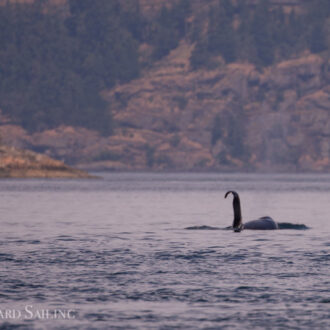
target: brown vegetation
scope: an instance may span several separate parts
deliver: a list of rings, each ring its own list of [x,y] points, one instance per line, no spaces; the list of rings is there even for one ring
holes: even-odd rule
[[[0,126],[0,132],[6,144],[22,147],[30,147],[54,157],[88,169],[143,170],[147,169],[160,170],[248,170],[271,171],[328,171],[330,167],[330,127],[329,123],[330,95],[330,77],[325,69],[329,62],[318,55],[303,54],[300,58],[286,61],[260,71],[250,64],[236,63],[225,65],[220,60],[217,67],[211,70],[190,71],[189,58],[193,47],[183,41],[179,47],[143,74],[141,78],[103,93],[111,105],[114,117],[119,126],[112,137],[103,137],[91,130],[62,126],[54,129],[28,135],[21,127],[6,125]],[[230,125],[230,116],[243,116],[244,128]],[[218,129],[219,137],[212,140],[212,135]]]
[[[91,178],[86,172],[80,170],[76,170],[66,165],[62,162],[34,152],[21,150],[11,147],[0,146],[0,178]]]

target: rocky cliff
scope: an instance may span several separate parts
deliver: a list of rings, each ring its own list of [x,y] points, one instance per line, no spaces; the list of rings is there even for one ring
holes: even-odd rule
[[[114,136],[104,137],[91,130],[63,126],[30,135],[20,127],[7,124],[3,117],[0,132],[5,144],[23,148],[27,147],[78,166],[89,169],[134,170],[212,170],[287,171],[330,171],[330,78],[328,58],[304,53],[299,58],[286,61],[264,69],[259,69],[249,63],[234,63],[226,66],[220,57],[212,69],[192,71],[189,65],[189,57],[194,46],[183,41],[166,57],[145,71],[139,79],[104,92],[104,96],[108,101],[117,125]]]

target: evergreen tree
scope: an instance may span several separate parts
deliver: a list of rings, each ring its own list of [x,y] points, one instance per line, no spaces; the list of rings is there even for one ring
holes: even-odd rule
[[[207,44],[202,42],[203,41],[198,41],[200,42],[197,42],[194,49],[191,54],[190,61],[191,68],[194,70],[198,69],[204,66],[205,68],[209,62],[210,58],[210,54],[208,50]]]
[[[238,5],[238,11],[240,22],[237,33],[238,37],[238,44],[237,51],[238,55],[241,60],[247,60],[250,62],[255,63],[257,57],[257,53],[255,40],[251,32],[251,25],[252,17],[251,15],[252,13],[245,0],[239,0]]]
[[[227,62],[231,62],[235,61],[236,57],[236,37],[235,32],[232,26],[232,23],[230,15],[228,15],[224,6],[225,3],[220,2],[218,7],[210,9],[209,21],[208,40],[208,49],[211,53],[216,54],[221,54]]]
[[[314,25],[311,31],[310,42],[310,50],[314,53],[318,53],[323,51],[326,50],[326,37],[324,31],[323,25],[320,23]]]
[[[63,124],[82,126],[98,130],[104,134],[110,134],[112,130],[112,118],[106,103],[100,96],[101,89],[112,87],[118,82],[125,82],[139,75],[138,44],[129,31],[134,30],[133,18],[127,23],[127,17],[132,16],[118,1],[95,0],[69,0],[69,14],[65,15],[55,11],[48,12],[44,10],[44,2],[40,0],[30,4],[9,4],[0,7],[0,81],[0,106],[4,113],[9,114],[15,121],[31,131],[54,127]]]
[[[251,24],[251,32],[254,38],[258,57],[260,64],[265,66],[273,64],[274,59],[274,43],[272,39],[271,30],[271,23],[269,5],[269,0],[261,0],[257,7],[256,7],[253,20]]]
[[[177,4],[170,8],[170,9],[165,6],[163,6],[154,22],[152,22],[150,28],[151,32],[149,36],[146,41],[149,41],[154,47],[154,58],[157,60],[167,55],[172,49],[176,48],[180,40],[185,34],[185,19],[190,12],[190,4],[189,0],[180,0]]]

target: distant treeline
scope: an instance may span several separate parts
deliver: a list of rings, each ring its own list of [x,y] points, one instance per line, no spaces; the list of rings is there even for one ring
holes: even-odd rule
[[[0,107],[6,114],[10,114],[15,121],[31,131],[54,127],[63,124],[83,126],[99,130],[105,134],[111,133],[112,123],[110,114],[107,110],[105,101],[101,98],[99,93],[102,88],[111,87],[117,82],[123,82],[138,76],[139,70],[137,49],[138,44],[129,31],[130,20],[126,20],[126,14],[115,1],[97,0],[69,0],[69,13],[65,15],[60,12],[47,12],[44,1],[36,1],[33,5],[25,4],[8,4],[0,7]]]
[[[330,49],[330,40],[329,36],[330,28],[330,0],[310,0],[306,2],[301,1],[300,14],[292,10],[289,15],[284,13],[282,6],[273,6],[271,0],[261,0],[253,5],[247,0],[238,0],[235,5],[232,0],[218,0],[217,4],[212,6],[209,11],[207,33],[195,33],[194,38],[197,44],[191,57],[191,64],[193,68],[212,66],[212,56],[221,55],[227,63],[239,60],[246,60],[259,66],[268,66],[277,61],[289,58],[308,48],[314,54]],[[195,27],[195,32],[203,30]]]
[[[141,17],[138,0],[125,1],[115,0],[68,0],[67,8],[55,8],[47,5],[47,1],[37,0],[32,4],[9,3],[0,7],[0,109],[17,123],[29,130],[34,131],[55,127],[61,124],[80,126],[96,129],[105,134],[111,134],[113,125],[109,107],[99,94],[102,90],[138,77],[140,69],[138,46],[145,41],[154,47],[152,59],[157,59],[165,55],[176,46],[184,34],[184,17],[187,13],[187,1],[180,1],[178,5],[170,10],[164,8],[154,22],[149,22]]]
[[[55,8],[47,5],[47,0],[37,0],[32,4],[8,3],[0,7],[0,109],[17,123],[31,131],[36,131],[57,126],[63,124],[86,127],[97,130],[104,134],[112,134],[113,122],[109,106],[100,95],[101,91],[138,77],[141,71],[139,48],[140,44],[149,44],[152,50],[149,63],[161,58],[174,49],[182,38],[197,43],[190,60],[193,69],[212,66],[212,58],[221,55],[227,63],[237,60],[247,60],[261,66],[267,66],[278,60],[287,58],[307,48],[316,53],[329,49],[329,24],[330,0],[311,0],[305,3],[305,14],[284,14],[281,8],[271,7],[268,0],[262,0],[254,7],[249,6],[246,0],[220,0],[210,8],[208,17],[204,18],[193,12],[192,3],[188,0],[179,0],[170,8],[164,7],[154,18],[146,17],[141,13],[138,0],[68,0],[67,6]],[[188,23],[187,17],[194,17]]]

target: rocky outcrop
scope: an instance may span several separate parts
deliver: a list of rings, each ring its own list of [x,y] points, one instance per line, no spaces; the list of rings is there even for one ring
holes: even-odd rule
[[[109,102],[117,127],[113,136],[105,137],[91,130],[62,126],[55,129],[32,134],[3,120],[0,132],[4,143],[21,148],[29,148],[60,160],[88,169],[135,170],[176,170],[297,171],[330,171],[330,75],[328,59],[307,53],[298,58],[282,62],[261,71],[249,63],[234,63],[226,66],[220,57],[215,67],[210,70],[192,71],[189,65],[189,58],[194,45],[183,42],[165,58],[143,73],[139,79],[104,92],[104,96]]]
[[[91,178],[92,176],[83,171],[74,169],[66,165],[62,162],[52,159],[46,156],[29,151],[25,151],[10,147],[0,146],[0,178]]]
[[[153,70],[140,79],[127,85],[117,87],[106,95],[113,107],[114,116],[119,123],[134,130],[150,130],[156,132],[172,132],[164,143],[171,139],[176,142],[169,148],[155,144],[155,154],[159,160],[165,157],[174,168],[187,169],[210,168],[224,170],[230,169],[241,170],[272,171],[328,171],[330,167],[329,159],[330,153],[328,146],[329,126],[330,89],[327,66],[327,60],[317,55],[304,54],[299,58],[286,61],[261,71],[250,64],[240,63],[225,65],[220,60],[217,68],[209,71],[201,70],[194,72],[189,69],[190,45],[183,43]],[[218,124],[219,137],[213,141]],[[190,149],[182,146],[190,143],[194,147]],[[177,159],[178,149],[182,148],[179,153],[181,157]],[[186,155],[186,162],[183,161],[182,153]]]

